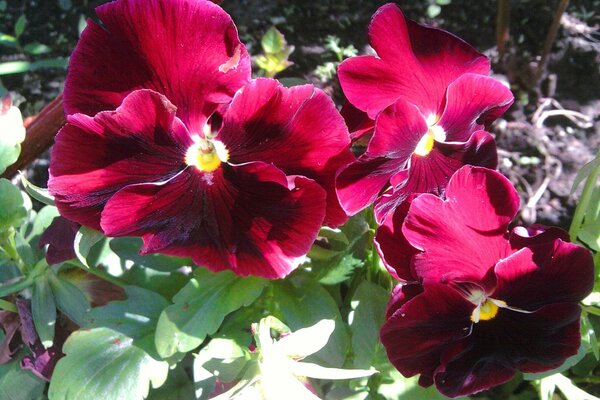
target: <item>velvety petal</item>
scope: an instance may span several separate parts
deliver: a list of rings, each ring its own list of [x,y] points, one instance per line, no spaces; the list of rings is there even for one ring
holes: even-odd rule
[[[350,102],[346,101],[341,108],[340,113],[344,119],[348,128],[352,140],[357,140],[368,134],[373,132],[375,125],[375,121],[368,117],[366,113],[353,106]]]
[[[270,278],[282,277],[292,271],[303,259],[317,235],[325,214],[325,193],[320,186],[313,181],[303,177],[287,177],[274,166],[262,163],[251,163],[237,166],[224,165],[213,173],[201,173],[190,167],[164,183],[131,185],[120,191],[110,199],[102,214],[102,227],[109,236],[143,236],[144,242],[143,253],[159,252],[172,255],[193,257],[194,262],[215,271],[230,269],[241,275],[254,275]]]
[[[65,109],[68,114],[79,112],[92,116],[100,111],[115,109],[127,94],[134,90],[142,88],[152,89],[165,95],[178,109],[178,115],[193,132],[201,132],[206,119],[220,104],[229,102],[234,94],[250,77],[250,59],[244,46],[239,40],[236,28],[229,15],[219,7],[208,1],[202,0],[122,0],[108,3],[96,9],[103,27],[88,19],[88,26],[84,31],[71,57],[64,95]]]
[[[381,329],[380,338],[392,363],[406,378],[421,373],[420,383],[425,386],[431,385],[433,372],[439,367],[441,354],[448,345],[469,335],[471,331],[471,324],[470,317],[475,306],[456,291],[446,285],[439,284],[425,285],[424,291],[407,302],[396,310],[387,320]],[[389,310],[397,307],[387,305]]]
[[[335,177],[339,169],[356,159],[349,149],[350,140],[347,128],[332,100],[321,90],[309,85],[295,86],[288,89],[274,79],[257,79],[245,86],[234,98],[230,106],[224,114],[222,127],[218,134],[218,139],[224,143],[229,152],[229,161],[238,164],[256,161],[272,163],[288,175],[301,175],[314,180],[327,191],[328,203],[325,225],[338,226],[345,222],[348,217],[339,204],[335,191]]]
[[[402,225],[407,214],[412,200],[417,195],[412,195],[384,220],[377,230],[374,239],[374,243],[384,265],[393,277],[402,281],[409,282],[418,280],[411,267],[412,257],[420,252],[408,243],[402,232]]]
[[[367,56],[351,57],[340,64],[338,74],[344,93],[351,103],[374,119],[378,113],[402,96],[418,106],[424,115],[439,114],[442,108],[446,89],[450,83],[465,73],[487,74],[489,70],[489,62],[486,57],[477,52],[469,45],[455,36],[442,30],[423,26],[405,18],[397,5],[391,3],[381,7],[374,15],[369,28],[370,43],[377,53],[378,57]]]
[[[161,181],[173,175],[185,167],[185,152],[191,141],[185,127],[175,116],[175,108],[165,97],[148,90],[140,90],[130,94],[116,111],[98,113],[94,118],[81,114],[69,115],[69,123],[63,127],[56,137],[51,157],[49,189],[54,196],[61,215],[80,224],[99,229],[100,213],[104,205],[115,192],[130,184]]]
[[[469,73],[459,77],[448,86],[444,111],[438,123],[446,133],[446,141],[466,141],[473,131],[483,129],[506,111],[513,102],[514,98],[510,90],[499,81],[491,77]]]
[[[495,270],[497,281],[496,291],[490,296],[506,302],[510,306],[533,311],[547,304],[569,302],[576,303],[582,300],[592,291],[594,280],[594,265],[591,252],[583,247],[557,239],[555,241],[523,248],[497,264]]]
[[[450,177],[459,169],[465,165],[473,165],[491,168],[495,168],[497,164],[497,153],[494,139],[488,132],[478,131],[473,133],[466,143],[451,143],[435,142],[434,147],[428,155],[424,156],[412,155],[410,163],[410,168],[397,174],[391,178],[392,187],[385,192],[375,203],[375,214],[378,222],[382,221],[412,194],[427,193],[443,196]]]
[[[512,247],[517,250],[525,247],[553,242],[557,239],[561,239],[562,241],[569,242],[570,238],[568,233],[562,229],[557,227],[550,227],[538,224],[534,224],[527,227],[517,226],[511,231],[509,240]]]
[[[402,283],[395,286],[392,290],[391,296],[389,301],[386,307],[386,319],[391,318],[394,313],[399,309],[407,302],[416,296],[423,292],[423,286],[417,283],[408,283],[406,284]]]
[[[395,159],[381,158],[368,159],[368,157],[362,157],[348,166],[339,173],[336,180],[336,190],[339,201],[342,207],[348,215],[355,215],[375,201],[380,194],[389,184],[390,178],[404,170],[406,163]]]
[[[524,372],[540,372],[556,368],[562,364],[566,358],[576,353],[580,343],[579,321],[580,309],[576,303],[549,305],[532,314],[520,313],[502,308],[494,319],[474,324],[473,331],[469,341],[459,342],[448,348],[442,358],[442,364],[434,375],[436,386],[440,392],[450,397],[472,394],[509,381],[518,369]]]
[[[465,166],[458,170],[451,178],[446,190],[446,201],[430,194],[424,194],[413,200],[402,230],[409,243],[425,253],[414,256],[414,271],[425,281],[442,281],[454,280],[479,282],[497,262],[510,254],[510,247],[507,240],[507,226],[518,210],[519,206],[519,195],[506,178],[496,171],[479,167]]]
[[[74,241],[77,233],[81,225],[60,216],[54,218],[52,222],[39,238],[39,248],[49,245],[46,251],[46,259],[49,265],[56,264],[69,260],[76,257],[74,249]]]

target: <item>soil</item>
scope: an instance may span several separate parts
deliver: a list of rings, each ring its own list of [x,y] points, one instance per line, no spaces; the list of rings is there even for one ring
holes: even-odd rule
[[[569,193],[575,175],[582,165],[592,159],[600,145],[600,16],[594,13],[600,9],[600,0],[585,0],[571,1],[563,20],[543,74],[538,83],[532,79],[534,68],[559,1],[533,0],[510,2],[510,36],[504,57],[500,59],[495,48],[496,1],[451,0],[448,5],[439,5],[439,14],[432,18],[431,7],[445,2],[433,0],[398,1],[407,17],[444,28],[456,34],[491,57],[496,75],[510,84],[516,99],[515,105],[490,130],[496,135],[500,156],[499,169],[510,178],[522,194],[521,222],[550,224],[568,228],[578,196]],[[354,0],[288,1],[284,0],[223,0],[222,5],[232,16],[251,54],[259,54],[262,34],[274,24],[285,35],[287,42],[296,47],[290,58],[295,63],[277,77],[299,78],[322,87],[341,105],[343,96],[336,78],[324,79],[315,73],[318,66],[336,60],[334,54],[325,47],[326,36],[335,35],[343,46],[353,44],[361,53],[368,51],[366,31],[371,14],[386,1]],[[40,42],[50,46],[51,53],[40,56],[28,56],[17,49],[0,46],[0,62],[68,56],[78,37],[80,19],[94,16],[92,9],[103,1],[49,0],[10,0],[0,15],[0,32],[10,33],[20,15],[25,13],[28,23],[20,40],[22,44]],[[33,115],[62,90],[65,73],[63,69],[46,69],[28,73],[0,76],[1,83],[18,98],[24,115]],[[37,161],[28,172],[38,184],[44,185],[47,178],[47,156]]]

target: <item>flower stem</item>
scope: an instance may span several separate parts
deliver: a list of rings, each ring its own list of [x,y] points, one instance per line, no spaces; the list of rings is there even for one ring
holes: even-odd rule
[[[582,194],[574,214],[572,222],[569,229],[570,241],[575,242],[577,238],[587,209],[600,172],[600,164],[590,174],[586,180]],[[600,158],[600,150],[596,155]]]

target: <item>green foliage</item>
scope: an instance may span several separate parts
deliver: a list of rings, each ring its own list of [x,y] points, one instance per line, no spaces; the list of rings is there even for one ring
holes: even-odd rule
[[[57,317],[55,299],[49,281],[46,275],[40,275],[35,281],[32,291],[31,303],[32,315],[35,327],[42,344],[47,348],[52,346],[54,340],[56,319]]]
[[[122,238],[115,238],[110,241],[110,248],[123,260],[129,260],[134,262],[135,264],[163,272],[169,272],[174,271],[184,266],[188,266],[193,264],[191,260],[192,259],[175,257],[158,254],[140,255],[139,250],[142,246],[142,242],[141,238],[126,237]]]
[[[90,305],[83,292],[78,287],[66,280],[54,274],[49,271],[48,275],[48,280],[58,308],[62,312],[72,321],[78,325],[83,326],[86,320],[86,315],[90,307]]]
[[[10,362],[0,366],[0,399],[21,400],[42,400],[45,384],[45,382],[35,376],[28,371],[22,369],[20,365],[20,360],[25,354],[21,352]]]
[[[18,227],[24,222],[27,216],[27,210],[24,205],[23,197],[19,189],[14,186],[11,182],[3,178],[0,178],[0,232],[11,227]]]
[[[294,51],[294,46],[288,45],[283,34],[274,27],[271,27],[264,35],[261,41],[261,45],[263,53],[253,58],[256,64],[263,72],[266,77],[273,77],[278,73],[286,69],[293,64],[289,59],[289,55]]]
[[[156,346],[159,354],[163,357],[169,357],[178,352],[187,352],[199,346],[204,340],[206,336],[213,333],[218,329],[226,315],[253,302],[262,293],[267,281],[252,277],[244,278],[237,276],[230,271],[218,273],[212,273],[203,269],[197,269],[194,277],[189,282],[173,299],[174,303],[163,311],[158,322],[156,337]]]
[[[158,361],[149,356],[146,352],[134,344],[134,339],[128,336],[109,328],[100,327],[87,330],[76,331],[71,335],[63,346],[63,350],[66,355],[57,365],[53,375],[48,394],[50,400],[95,399],[125,399],[132,400],[143,399],[148,396],[149,386],[158,387],[164,383],[168,374],[168,362]]]

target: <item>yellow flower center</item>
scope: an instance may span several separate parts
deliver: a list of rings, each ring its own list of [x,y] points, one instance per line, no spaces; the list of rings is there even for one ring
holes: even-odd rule
[[[186,164],[194,167],[203,172],[212,172],[218,169],[222,162],[226,162],[228,160],[229,154],[223,143],[217,140],[200,138],[196,138],[194,144],[187,150],[185,160]]]
[[[490,299],[486,299],[483,303],[478,306],[473,312],[471,316],[471,321],[476,323],[480,321],[485,321],[493,319],[497,315],[499,308],[497,304]]]
[[[446,139],[446,135],[444,129],[440,126],[436,124],[439,119],[438,115],[432,114],[426,120],[428,127],[429,127],[427,132],[420,140],[417,145],[415,149],[414,154],[420,156],[425,156],[429,154],[433,148],[436,140],[440,141],[444,141]]]

